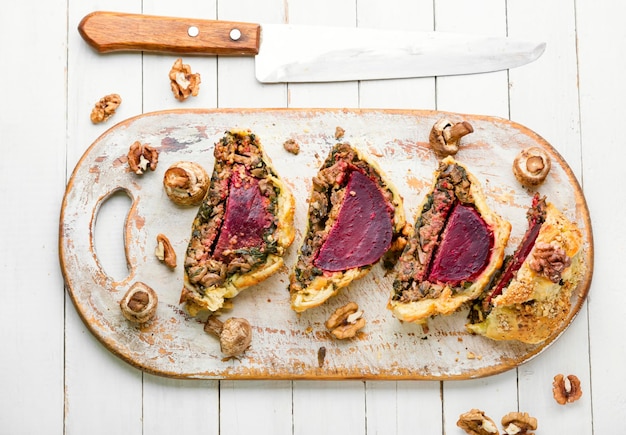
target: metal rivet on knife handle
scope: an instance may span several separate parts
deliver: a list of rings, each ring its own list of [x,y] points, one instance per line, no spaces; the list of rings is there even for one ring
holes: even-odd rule
[[[126,51],[145,51],[169,53],[231,55],[255,55],[259,53],[260,37],[260,24],[215,20],[205,20],[189,18],[178,18],[99,11],[89,14],[83,18],[78,27],[79,32],[84,39],[99,52]]]
[[[240,39],[241,37],[241,32],[239,29],[235,28],[230,31],[229,35],[231,39],[231,40],[236,41]]]
[[[198,27],[194,26],[190,26],[188,29],[188,32],[187,32],[190,37],[194,37],[198,36],[199,32],[199,31]]]

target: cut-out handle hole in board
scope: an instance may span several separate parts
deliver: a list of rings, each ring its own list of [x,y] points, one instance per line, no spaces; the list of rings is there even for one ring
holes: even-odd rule
[[[113,193],[103,200],[97,212],[94,228],[94,249],[101,267],[106,274],[115,281],[119,282],[125,279],[130,273],[125,248],[125,232],[126,220],[133,202],[125,190],[120,190]]]

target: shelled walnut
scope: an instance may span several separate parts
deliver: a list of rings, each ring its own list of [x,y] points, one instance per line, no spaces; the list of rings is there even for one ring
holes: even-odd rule
[[[155,256],[168,267],[174,269],[177,263],[177,259],[176,254],[169,240],[166,236],[162,234],[158,234],[156,238],[157,240],[157,246],[155,250]]]
[[[537,242],[532,253],[532,257],[529,261],[529,265],[531,269],[539,274],[544,276],[557,284],[561,279],[562,272],[571,265],[571,260],[567,255],[563,247],[556,244],[541,242]]]
[[[157,168],[159,152],[154,148],[146,144],[142,144],[138,141],[136,141],[130,146],[127,158],[128,156],[128,164],[132,172],[136,173],[137,175],[141,175],[149,169],[153,171]]]
[[[122,101],[121,97],[117,94],[109,94],[99,100],[95,105],[92,111],[90,116],[92,123],[97,124],[106,121],[115,114],[116,109],[118,108]]]
[[[501,423],[507,435],[533,435],[529,431],[537,429],[537,419],[524,412],[511,412],[502,417]]]
[[[129,289],[120,302],[120,308],[124,317],[131,322],[140,323],[145,323],[152,319],[156,313],[158,302],[158,298],[156,292],[149,286],[142,282],[135,282]]]
[[[553,395],[558,404],[564,405],[568,403],[571,403],[579,399],[582,395],[582,391],[580,381],[576,376],[571,374],[566,377],[561,374],[559,374],[554,377],[553,386]]]
[[[464,430],[467,434],[474,435],[499,435],[499,432],[495,423],[492,419],[486,416],[484,412],[478,409],[471,409],[471,410],[460,415],[456,425]]]
[[[341,339],[351,338],[355,336],[357,332],[365,326],[366,322],[362,311],[359,311],[358,305],[354,302],[351,302],[337,309],[324,324],[336,338]]]
[[[177,58],[169,73],[171,88],[175,98],[180,101],[184,101],[190,96],[197,96],[199,92],[199,86],[201,82],[201,78],[199,73],[193,73],[190,66],[182,63],[182,58]]]

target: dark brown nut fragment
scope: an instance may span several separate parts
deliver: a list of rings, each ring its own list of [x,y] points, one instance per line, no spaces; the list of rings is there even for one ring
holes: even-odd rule
[[[520,183],[525,186],[536,186],[544,182],[551,168],[551,160],[546,151],[539,147],[530,147],[521,151],[514,160],[512,169],[515,176]]]
[[[296,139],[289,139],[283,143],[283,146],[285,150],[295,155],[299,154],[300,150],[300,146],[299,145],[295,140]]]
[[[553,395],[558,404],[564,405],[568,403],[571,403],[579,399],[582,395],[582,391],[580,381],[576,376],[571,374],[566,377],[561,374],[559,374],[554,377],[553,386]]]
[[[435,153],[441,157],[445,157],[450,155],[454,155],[458,152],[460,139],[464,136],[473,132],[474,131],[472,125],[466,121],[455,123],[445,118],[440,118],[433,126],[430,132],[429,139],[430,144]]]
[[[337,309],[329,318],[325,323],[325,325],[337,339],[342,339],[351,338],[355,336],[357,332],[365,326],[366,322],[364,317],[362,317],[364,311],[359,311],[358,305],[352,301],[347,304]]]
[[[220,348],[222,353],[228,357],[234,357],[240,355],[248,349],[252,340],[252,329],[250,324],[245,318],[229,318],[223,323],[214,316],[210,316],[207,321],[204,327],[205,332],[214,335],[220,339]]]
[[[138,141],[136,141],[129,147],[128,158],[128,163],[131,171],[139,175],[141,175],[149,169],[153,171],[157,168],[159,152],[154,148],[146,144],[142,144]]]
[[[562,273],[567,267],[571,265],[571,260],[566,254],[565,250],[561,246],[549,243],[541,242],[537,242],[532,252],[532,258],[529,259],[529,267],[540,275],[542,275],[551,280],[552,282],[557,283],[561,280]]]
[[[176,267],[177,261],[176,254],[169,240],[166,236],[162,234],[158,234],[156,238],[157,240],[157,246],[155,250],[155,256],[162,262],[167,266],[172,269]]]
[[[486,416],[484,412],[478,409],[472,409],[465,413],[461,414],[457,422],[457,426],[464,430],[467,434],[474,435],[499,435],[499,432],[495,423],[492,419]]]
[[[527,413],[511,412],[502,417],[501,423],[507,435],[533,435],[529,431],[537,429],[537,422],[536,418],[532,417]]]
[[[92,111],[90,116],[92,123],[97,124],[108,120],[112,116],[113,116],[117,108],[118,108],[122,101],[121,97],[117,94],[109,94],[99,100],[95,105]]]
[[[171,88],[175,98],[180,101],[184,101],[190,96],[197,96],[199,92],[199,86],[201,82],[200,74],[198,73],[193,74],[190,66],[182,63],[182,58],[177,58],[169,73],[169,77],[171,82]]]
[[[344,137],[345,131],[342,127],[338,126],[337,125],[335,132],[335,139],[340,140]]]
[[[179,161],[170,166],[164,174],[163,183],[165,191],[170,200],[179,205],[186,206],[198,205],[203,199],[210,185],[210,180],[209,176],[203,167],[195,162],[183,161]]]
[[[122,313],[127,320],[140,324],[145,323],[152,319],[156,312],[158,301],[157,293],[152,288],[141,282],[136,282],[129,289],[120,302],[120,306]]]

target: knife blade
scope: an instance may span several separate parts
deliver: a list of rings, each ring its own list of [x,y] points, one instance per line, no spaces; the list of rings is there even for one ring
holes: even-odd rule
[[[101,53],[120,51],[141,51],[165,53],[241,56],[255,56],[256,79],[264,83],[291,82],[322,82],[439,76],[480,73],[514,68],[536,60],[545,51],[545,43],[502,38],[441,32],[423,32],[334,27],[299,26],[287,24],[262,24],[98,11],[88,14],[81,21],[77,29],[85,41]]]

